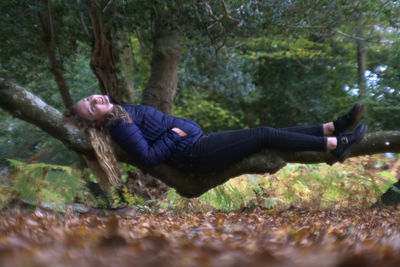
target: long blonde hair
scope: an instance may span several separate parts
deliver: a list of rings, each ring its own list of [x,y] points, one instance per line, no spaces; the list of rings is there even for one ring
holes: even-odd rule
[[[122,172],[115,153],[112,147],[112,141],[107,129],[106,126],[114,120],[119,119],[126,123],[131,123],[132,121],[129,115],[121,105],[114,105],[113,109],[106,116],[104,122],[95,122],[82,119],[78,114],[75,106],[65,111],[64,116],[79,127],[84,129],[88,134],[90,142],[95,152],[97,162],[90,161],[85,157],[86,162],[88,166],[94,173],[99,180],[99,184],[103,187],[108,187],[107,184],[110,184],[115,187],[120,188],[122,184],[121,178]]]

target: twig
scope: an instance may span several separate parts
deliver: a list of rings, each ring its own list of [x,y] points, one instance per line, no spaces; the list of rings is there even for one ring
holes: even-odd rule
[[[222,4],[223,8],[223,12],[222,14],[218,16],[214,15],[214,13],[211,7],[207,2],[203,2],[203,4],[211,19],[212,23],[206,27],[207,34],[209,37],[212,44],[215,48],[216,52],[216,54],[224,47],[227,41],[228,37],[228,33],[225,29],[222,23],[226,20],[230,20],[234,21],[237,26],[241,23],[239,21],[230,16],[230,12],[224,0],[219,0]],[[214,34],[209,31],[214,27],[217,27],[223,32],[219,34]],[[217,42],[217,38],[218,39],[222,38],[222,42],[220,43]]]
[[[113,3],[113,0],[110,0],[103,9],[102,12],[104,13],[108,10],[109,6]]]
[[[84,32],[89,39],[90,39],[91,41],[92,37],[90,34],[86,24],[84,20],[83,12],[81,10],[79,13],[79,18],[82,25],[82,27],[84,31]]]
[[[374,41],[370,39],[361,38],[361,37],[348,34],[345,33],[340,31],[341,30],[335,30],[333,31],[345,37],[359,41],[369,42],[374,43],[380,43],[380,41]]]

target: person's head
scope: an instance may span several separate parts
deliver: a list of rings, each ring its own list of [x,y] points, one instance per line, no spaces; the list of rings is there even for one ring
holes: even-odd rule
[[[106,95],[99,95],[95,94],[90,96],[89,96],[82,99],[76,103],[74,108],[79,117],[85,120],[90,121],[100,121],[104,120],[105,116],[112,110],[114,106],[111,102],[109,97]]]
[[[107,130],[104,122],[108,120],[109,114],[115,117],[114,113],[117,111],[122,110],[122,107],[118,105],[113,105],[107,95],[92,95],[82,99],[64,112],[64,116],[66,120],[85,130],[88,133],[91,144],[95,152],[97,159],[109,182],[113,185],[119,187],[121,184],[120,176],[121,174],[121,170],[111,144],[111,138]],[[99,182],[105,186],[100,176],[96,175],[100,178]]]

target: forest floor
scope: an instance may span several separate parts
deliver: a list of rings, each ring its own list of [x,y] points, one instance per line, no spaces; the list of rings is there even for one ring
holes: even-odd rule
[[[155,213],[137,213],[130,216],[81,214],[67,213],[63,215],[37,208],[28,212],[17,208],[0,213],[0,266],[7,266],[400,266],[400,211],[394,208],[315,210],[292,208],[281,211],[273,211],[258,207],[249,211],[191,213],[166,211]]]
[[[117,210],[106,210],[90,209],[85,212],[78,213],[72,207],[62,213],[33,206],[9,205],[0,212],[0,266],[167,266],[328,266],[400,266],[400,207],[369,208],[371,201],[366,205],[362,205],[370,196],[356,186],[364,180],[353,179],[350,194],[346,194],[346,198],[340,197],[340,202],[348,206],[336,204],[328,208],[313,204],[316,200],[311,197],[308,206],[301,202],[293,202],[289,206],[269,208],[260,204],[223,212],[213,208],[206,210],[191,205],[199,205],[199,201],[182,200],[179,209],[164,208],[150,209],[128,208]],[[283,179],[301,180],[304,173],[308,177],[316,171],[315,167],[306,167],[299,166],[284,170]],[[311,194],[309,189],[322,190],[322,187],[304,187],[297,186],[295,194]],[[353,164],[350,160],[346,167],[354,171],[363,159],[359,159]],[[354,176],[348,171],[351,175],[339,179],[341,185]],[[275,191],[279,191],[281,187],[275,186],[268,195]],[[354,198],[358,194],[365,194],[363,199]],[[320,178],[321,173],[319,169],[315,179]],[[268,180],[273,181],[278,177],[272,176]],[[323,180],[327,180],[327,176],[322,172]],[[389,164],[385,169],[391,168],[393,164]],[[325,186],[325,190],[332,188]],[[392,162],[397,164],[399,160]],[[353,205],[347,205],[352,201]]]

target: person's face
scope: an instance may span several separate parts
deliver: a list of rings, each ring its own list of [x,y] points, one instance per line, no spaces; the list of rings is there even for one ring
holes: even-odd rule
[[[93,120],[99,121],[103,120],[105,115],[109,112],[110,112],[113,107],[113,105],[110,101],[108,96],[106,95],[92,95],[90,96],[85,98],[76,103],[76,110],[79,116],[84,119],[86,120],[95,121]]]

